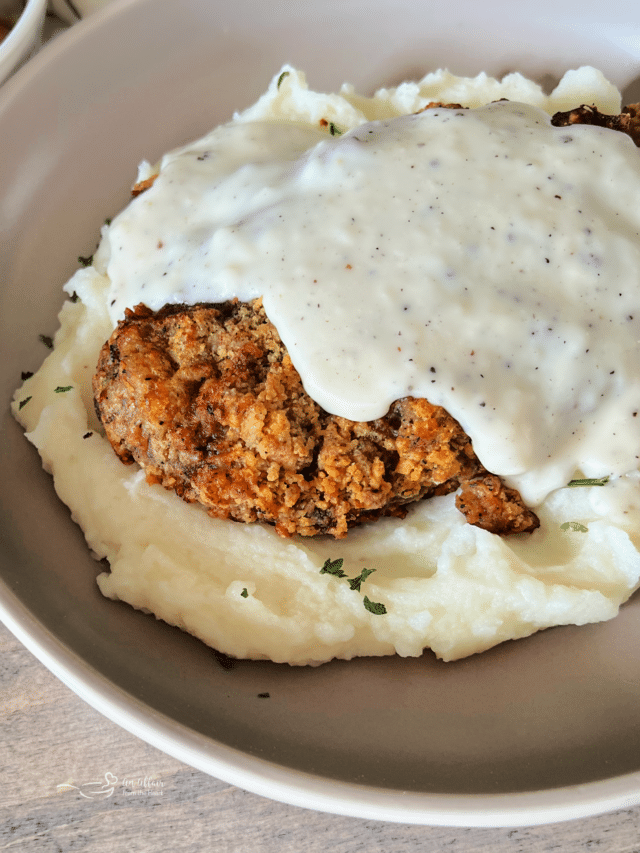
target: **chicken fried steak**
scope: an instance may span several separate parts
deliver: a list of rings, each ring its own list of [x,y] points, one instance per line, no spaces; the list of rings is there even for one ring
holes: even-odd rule
[[[102,349],[93,385],[96,409],[115,452],[124,463],[138,462],[149,481],[173,490],[187,502],[201,502],[213,517],[274,524],[278,534],[312,536],[324,532],[342,538],[351,526],[386,516],[405,517],[408,503],[461,489],[456,503],[471,523],[499,534],[530,531],[539,526],[537,516],[523,505],[520,495],[482,467],[463,428],[444,410],[422,399],[406,398],[394,402],[385,417],[369,422],[355,422],[327,413],[305,393],[299,376],[277,332],[258,301],[166,306],[155,314],[142,304],[129,311]]]

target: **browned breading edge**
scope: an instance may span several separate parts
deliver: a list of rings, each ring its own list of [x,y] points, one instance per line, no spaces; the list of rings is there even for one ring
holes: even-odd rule
[[[151,187],[155,181],[159,174],[155,174],[144,180],[138,181],[131,189],[131,193],[132,197],[135,197]]]
[[[633,104],[623,107],[620,115],[610,115],[602,113],[594,106],[583,105],[566,112],[559,112],[553,115],[551,122],[555,127],[562,127],[577,124],[585,124],[603,127],[622,132],[631,137],[636,146],[640,146],[640,104]]]
[[[301,379],[259,300],[246,304],[235,301],[216,305],[166,306],[155,314],[142,304],[130,311],[103,347],[94,381],[96,409],[112,446],[125,464],[135,460],[145,470],[148,481],[172,489],[186,501],[200,501],[213,517],[274,524],[278,534],[310,536],[325,533],[342,538],[351,526],[389,515],[404,517],[409,503],[462,489],[456,503],[472,523],[499,534],[531,531],[539,525],[536,515],[524,506],[519,495],[482,467],[461,427],[445,410],[423,399],[405,398],[394,402],[385,417],[369,422],[355,422],[327,413],[304,392]]]

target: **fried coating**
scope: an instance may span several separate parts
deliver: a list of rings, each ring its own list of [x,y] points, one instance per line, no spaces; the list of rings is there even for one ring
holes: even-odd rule
[[[553,115],[551,122],[553,126],[562,127],[577,124],[588,124],[608,128],[622,132],[630,136],[636,146],[640,146],[640,104],[633,104],[623,107],[620,115],[611,115],[600,112],[595,106],[583,105],[566,112],[559,112]]]
[[[159,174],[153,174],[152,176],[144,180],[138,181],[131,189],[131,196],[135,197],[139,195],[144,192],[152,186]]]
[[[410,502],[462,489],[457,505],[472,523],[499,534],[531,531],[539,525],[536,515],[524,506],[520,496],[482,468],[462,427],[444,410],[423,399],[405,398],[394,402],[385,417],[369,422],[355,422],[327,413],[306,394],[299,376],[273,324],[268,319],[259,300],[244,304],[236,300],[216,305],[166,306],[156,314],[142,304],[129,311],[102,349],[93,385],[96,409],[115,452],[124,463],[138,462],[149,481],[173,490],[186,501],[202,503],[213,517],[249,522],[268,522],[281,536],[328,534],[342,538],[350,527],[385,516],[405,517]]]

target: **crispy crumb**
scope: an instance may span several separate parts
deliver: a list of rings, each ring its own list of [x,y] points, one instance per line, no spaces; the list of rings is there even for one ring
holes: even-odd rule
[[[102,349],[94,384],[96,408],[113,448],[124,463],[140,463],[150,483],[159,483],[189,502],[200,501],[213,517],[273,524],[280,536],[328,534],[342,538],[350,527],[388,515],[404,517],[409,504],[426,497],[450,493],[463,486],[459,507],[473,523],[497,533],[530,531],[539,525],[536,516],[523,505],[519,495],[482,467],[461,427],[447,412],[424,399],[404,398],[393,403],[385,417],[369,422],[355,422],[327,413],[307,395],[289,356],[259,300],[243,304],[236,300],[218,305],[166,306],[156,314],[142,304],[130,311]]]
[[[158,174],[155,174],[144,180],[137,182],[131,189],[131,194],[133,198],[150,188],[153,184],[158,176]]]

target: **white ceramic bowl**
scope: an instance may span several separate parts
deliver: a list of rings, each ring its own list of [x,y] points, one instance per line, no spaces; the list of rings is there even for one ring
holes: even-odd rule
[[[615,620],[600,625],[554,629],[453,664],[440,664],[428,652],[420,659],[363,659],[304,669],[248,661],[229,663],[191,637],[99,595],[94,579],[100,571],[7,407],[21,371],[36,369],[45,353],[37,337],[54,332],[63,283],[75,269],[77,256],[91,254],[101,223],[125,204],[138,162],[198,135],[253,101],[285,60],[306,70],[312,87],[333,90],[347,79],[365,92],[444,65],[458,73],[521,71],[542,78],[589,61],[637,99],[640,70],[640,15],[626,3],[544,0],[531,4],[451,0],[445,5],[402,0],[284,0],[276,5],[257,0],[118,0],[101,15],[84,21],[57,38],[6,84],[0,96],[0,315],[2,419],[0,423],[0,617],[31,651],[83,698],[124,727],[185,762],[249,790],[294,804],[367,818],[450,825],[504,826],[556,821],[640,803],[640,602],[636,596]]]
[[[0,42],[0,84],[12,74],[38,47],[48,0],[28,0],[22,13],[6,38]],[[0,2],[0,14],[5,10]]]

